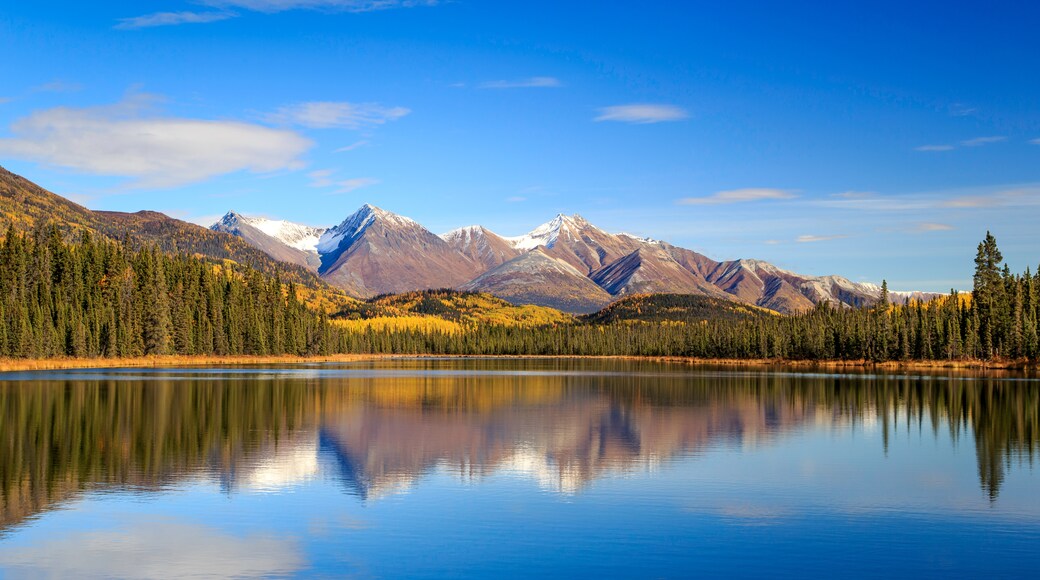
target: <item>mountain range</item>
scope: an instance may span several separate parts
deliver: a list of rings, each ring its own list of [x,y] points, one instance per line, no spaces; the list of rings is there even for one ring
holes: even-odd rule
[[[438,235],[409,218],[366,204],[339,224],[329,228],[316,228],[279,220],[245,216],[231,210],[210,229],[234,235],[273,258],[310,269],[326,282],[360,298],[425,289],[449,288],[490,293],[514,303],[548,306],[573,313],[591,313],[624,296],[648,293],[699,295],[736,301],[786,313],[804,311],[821,302],[850,306],[871,305],[882,293],[878,285],[853,282],[841,276],[808,276],[788,271],[763,261],[750,259],[716,261],[697,252],[657,240],[602,230],[578,215],[559,215],[522,236],[505,237],[477,224]],[[926,295],[892,292],[893,299]]]
[[[635,294],[683,294],[725,299],[787,313],[804,311],[821,302],[854,307],[876,302],[881,291],[878,285],[853,282],[841,276],[808,276],[785,270],[767,262],[751,259],[717,261],[697,252],[654,239],[604,231],[577,215],[559,215],[522,236],[506,237],[477,224],[437,235],[413,220],[366,204],[333,228],[322,228],[230,212],[208,229],[152,211],[129,213],[89,210],[0,167],[0,226],[26,230],[40,223],[55,223],[66,231],[87,231],[109,238],[154,245],[165,251],[187,252],[219,261],[230,261],[297,280],[309,286],[332,285],[357,298],[417,290],[449,288],[492,293],[513,303],[549,306],[573,313],[591,313],[618,299]],[[928,298],[929,294],[891,292],[893,299]]]

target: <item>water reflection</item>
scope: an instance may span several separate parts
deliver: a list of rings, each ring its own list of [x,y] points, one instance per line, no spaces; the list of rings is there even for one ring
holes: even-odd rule
[[[227,493],[281,491],[321,478],[333,478],[345,491],[369,502],[414,488],[429,472],[439,469],[473,483],[501,471],[530,477],[547,491],[576,495],[596,479],[633,472],[652,472],[675,458],[718,446],[752,450],[803,430],[881,430],[886,448],[892,435],[907,430],[940,433],[974,442],[981,488],[996,502],[1007,472],[1040,457],[1040,401],[1037,384],[1003,379],[946,380],[942,378],[871,376],[859,378],[740,372],[679,372],[653,364],[567,362],[429,361],[393,364],[393,373],[382,374],[383,363],[307,372],[242,372],[192,371],[80,373],[75,380],[61,380],[61,374],[40,374],[39,379],[0,382],[0,529],[6,529],[91,490],[111,488],[153,491],[197,479],[218,480]]]

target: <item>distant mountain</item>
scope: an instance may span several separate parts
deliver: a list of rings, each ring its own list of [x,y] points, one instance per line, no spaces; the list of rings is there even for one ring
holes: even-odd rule
[[[477,276],[485,269],[479,262],[460,252],[447,242],[411,219],[391,213],[371,205],[365,205],[337,226],[325,231],[317,245],[320,261],[319,273],[323,279],[358,296],[365,297],[388,293],[398,293],[421,289],[457,287]]]
[[[367,204],[336,227],[325,230],[282,221],[248,217],[231,212],[212,228],[234,234],[274,258],[310,267],[327,281],[358,297],[447,287],[494,293],[515,303],[549,305],[578,313],[589,311],[611,299],[646,293],[698,295],[742,302],[785,313],[808,310],[821,301],[856,307],[875,302],[880,294],[878,285],[855,283],[841,276],[807,276],[784,270],[761,260],[715,261],[699,253],[661,241],[602,230],[578,215],[559,215],[522,236],[504,237],[478,225],[464,227],[436,236],[412,220]],[[930,298],[929,294],[914,293],[914,298]],[[892,293],[894,300],[904,296]]]
[[[590,278],[614,296],[653,293],[688,294],[697,294],[722,298],[730,298],[725,292],[711,284],[696,273],[685,268],[671,256],[665,248],[648,243],[633,252],[591,273]]]
[[[612,301],[612,296],[575,267],[560,259],[549,256],[541,247],[537,247],[487,272],[461,287],[465,291],[487,292],[516,304],[531,304],[546,306],[573,313],[588,313],[601,309]]]
[[[542,247],[547,255],[563,260],[587,275],[631,253],[644,245],[645,241],[631,236],[610,234],[591,224],[579,215],[567,216],[559,213],[553,220],[542,225],[525,235],[507,239],[519,250],[526,251]]]
[[[524,250],[517,248],[513,242],[481,226],[476,225],[456,229],[439,236],[458,252],[483,265],[487,270],[502,264],[522,254]]]
[[[281,220],[272,220],[261,218],[246,217],[230,210],[220,221],[213,225],[210,229],[227,233],[238,237],[277,260],[296,264],[317,271],[321,263],[316,247],[320,237],[326,230],[322,228],[315,228]]]

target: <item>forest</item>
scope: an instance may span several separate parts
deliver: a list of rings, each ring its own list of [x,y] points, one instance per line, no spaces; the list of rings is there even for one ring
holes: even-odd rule
[[[648,300],[644,320],[620,320],[616,314],[569,320],[551,316],[545,324],[514,324],[492,318],[454,317],[449,325],[358,325],[330,319],[329,308],[316,308],[301,297],[304,291],[291,277],[180,253],[166,253],[153,246],[115,242],[83,233],[73,241],[56,228],[43,226],[24,234],[9,228],[0,248],[0,357],[33,359],[79,357],[92,358],[167,355],[325,355],[339,353],[384,354],[684,356],[695,358],[900,361],[923,360],[1037,360],[1040,356],[1037,324],[1040,317],[1040,272],[1011,273],[990,233],[979,243],[972,292],[950,294],[928,302],[890,303],[886,284],[878,303],[860,308],[837,307],[823,302],[810,312],[794,315],[741,315],[731,306],[717,317],[706,311],[679,321],[655,318],[653,307],[663,304],[674,310],[684,299]],[[430,296],[423,296],[412,314],[435,315]]]

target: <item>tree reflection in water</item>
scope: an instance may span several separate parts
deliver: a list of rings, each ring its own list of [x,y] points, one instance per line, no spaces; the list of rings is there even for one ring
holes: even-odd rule
[[[481,361],[383,363],[301,372],[223,373],[219,371],[111,372],[60,380],[60,373],[0,383],[0,530],[89,490],[106,485],[156,491],[190,478],[213,477],[227,488],[274,489],[316,476],[319,454],[333,463],[336,476],[349,492],[367,500],[407,488],[437,466],[465,479],[479,479],[502,469],[527,473],[547,489],[575,494],[591,481],[610,473],[652,469],[671,458],[725,442],[753,448],[800,429],[877,424],[885,446],[896,429],[947,430],[955,442],[966,436],[974,439],[981,488],[995,501],[1008,469],[1039,456],[1040,390],[1035,383],[999,378],[798,375],[781,373],[697,371],[648,363],[589,361]]]

